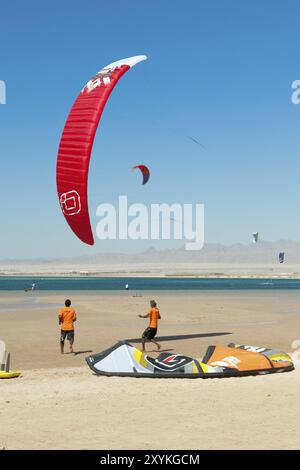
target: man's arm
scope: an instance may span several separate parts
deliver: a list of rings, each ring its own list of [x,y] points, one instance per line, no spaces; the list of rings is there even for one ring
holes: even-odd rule
[[[138,315],[138,317],[143,318],[148,318],[149,317],[149,313],[148,313],[144,315]]]

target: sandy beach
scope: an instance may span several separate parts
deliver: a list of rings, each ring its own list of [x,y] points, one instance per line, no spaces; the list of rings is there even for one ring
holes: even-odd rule
[[[206,380],[110,378],[95,376],[83,361],[90,351],[98,352],[113,344],[119,339],[137,339],[146,322],[136,317],[147,309],[149,297],[155,297],[160,305],[162,317],[159,332],[163,349],[198,356],[203,355],[208,345],[235,342],[278,348],[288,352],[293,351],[292,343],[300,337],[300,322],[298,310],[300,292],[235,292],[171,293],[147,293],[142,297],[132,297],[132,293],[73,293],[71,297],[79,317],[76,327],[75,355],[59,353],[58,336],[57,309],[68,293],[30,293],[30,298],[22,293],[3,293],[1,298],[0,327],[1,335],[12,355],[12,368],[23,370],[22,378],[0,381],[1,392],[0,409],[1,419],[0,448],[11,449],[223,449],[233,448],[246,449],[299,449],[300,437],[298,395],[300,376],[298,369],[290,373],[234,379],[210,379]],[[199,334],[198,338],[187,338]]]
[[[300,295],[297,291],[247,292],[150,292],[141,297],[133,297],[131,292],[116,293],[74,292],[71,297],[79,318],[76,327],[75,354],[59,354],[57,310],[68,293],[34,292],[29,295],[3,292],[1,298],[0,326],[1,336],[12,355],[12,368],[22,370],[22,378],[0,381],[1,392],[0,407],[1,420],[0,435],[0,448],[11,449],[212,449],[238,448],[243,449],[299,448],[300,436],[298,396],[300,377],[299,369],[289,373],[244,378],[203,380],[111,378],[95,376],[87,366],[84,359],[90,351],[99,352],[120,339],[137,339],[147,322],[136,316],[147,311],[149,298],[153,297],[159,302],[162,318],[158,334],[161,339],[162,349],[201,357],[209,344],[225,344],[232,342],[279,348],[287,352],[295,352],[295,340],[300,339],[300,319],[298,311]],[[155,356],[152,346],[148,346],[148,351]],[[189,334],[200,337],[188,338]]]

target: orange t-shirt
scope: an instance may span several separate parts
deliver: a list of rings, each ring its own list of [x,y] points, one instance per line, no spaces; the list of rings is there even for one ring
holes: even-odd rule
[[[151,308],[148,313],[148,315],[147,315],[150,319],[149,327],[157,329],[158,323],[158,319],[162,318],[160,316],[159,309],[157,308]]]
[[[77,319],[75,310],[69,307],[65,307],[60,310],[59,315],[60,322],[61,326],[61,330],[68,331],[74,330],[74,326],[73,322]]]

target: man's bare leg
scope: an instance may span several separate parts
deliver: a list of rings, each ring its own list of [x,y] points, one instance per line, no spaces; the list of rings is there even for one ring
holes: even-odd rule
[[[60,344],[61,354],[64,354],[64,342],[62,341],[60,341]]]
[[[70,352],[73,353],[74,353],[73,346],[74,340],[70,340],[69,342],[70,346]]]
[[[149,340],[156,345],[158,350],[162,349],[161,348],[160,344],[153,340],[153,339]]]
[[[145,352],[145,338],[142,338],[141,343],[142,341],[142,352]]]

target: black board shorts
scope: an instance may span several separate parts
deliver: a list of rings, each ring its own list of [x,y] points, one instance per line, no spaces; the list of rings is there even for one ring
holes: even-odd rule
[[[62,342],[66,341],[65,340],[67,336],[67,340],[72,341],[70,340],[74,340],[74,330],[61,330],[60,341]]]
[[[157,332],[157,328],[152,328],[148,327],[143,333],[142,338],[150,340],[154,338]]]

